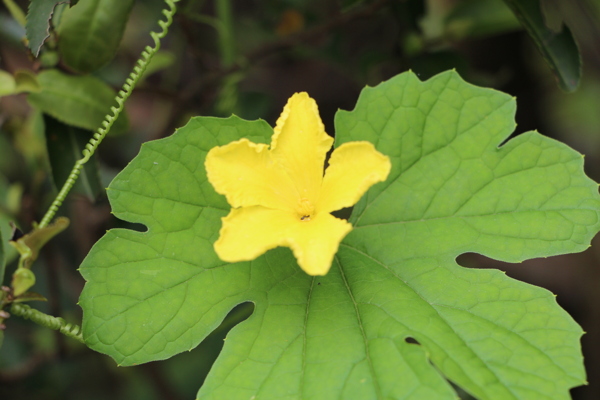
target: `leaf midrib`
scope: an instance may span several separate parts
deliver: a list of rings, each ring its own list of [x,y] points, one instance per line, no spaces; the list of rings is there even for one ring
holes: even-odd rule
[[[340,261],[337,255],[335,257],[335,261],[337,265],[340,272],[341,277],[346,287],[349,296],[353,304],[356,315],[357,320],[363,340],[364,345],[365,349],[365,356],[369,366],[371,373],[375,390],[379,399],[383,399],[381,389],[378,382],[376,373],[370,355],[368,339],[365,332],[362,321],[360,312],[358,308],[358,304],[355,299],[349,284],[347,280],[343,269]]]

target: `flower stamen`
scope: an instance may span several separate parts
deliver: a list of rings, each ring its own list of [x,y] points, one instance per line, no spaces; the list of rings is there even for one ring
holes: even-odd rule
[[[298,214],[302,216],[304,221],[304,216],[309,217],[314,213],[314,207],[312,203],[309,199],[303,198],[302,197],[299,201],[298,210]]]

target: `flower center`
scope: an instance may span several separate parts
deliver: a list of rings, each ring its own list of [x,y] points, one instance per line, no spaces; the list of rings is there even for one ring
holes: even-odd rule
[[[300,219],[303,221],[310,221],[312,215],[314,211],[314,206],[313,206],[311,201],[305,198],[301,198],[299,202],[298,209],[298,214],[300,215]]]

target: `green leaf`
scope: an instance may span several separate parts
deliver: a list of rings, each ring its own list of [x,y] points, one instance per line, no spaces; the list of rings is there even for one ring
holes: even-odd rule
[[[22,187],[17,183],[10,185],[5,177],[0,174],[0,242],[3,242],[0,245],[0,285],[2,285],[4,277],[6,265],[16,258],[18,253],[13,247],[8,245],[8,241],[11,237],[12,233],[12,228],[9,223],[14,220],[14,215],[18,208],[14,207],[20,205],[21,201]],[[0,143],[0,148],[2,148],[2,143]]]
[[[211,247],[219,235],[220,219],[230,211],[227,203],[207,182],[203,162],[208,149],[243,137],[266,144],[273,130],[262,121],[248,122],[237,119],[195,118],[169,138],[145,144],[140,153],[112,182],[107,193],[116,217],[147,225],[148,232],[112,229],[93,247],[80,269],[87,282],[79,302],[84,310],[83,335],[89,347],[112,356],[122,366],[167,358],[198,345],[235,305],[249,301],[255,304],[253,316],[230,331],[221,354],[197,396],[202,399],[335,399],[456,399],[450,380],[479,399],[568,399],[568,389],[586,382],[579,341],[582,331],[547,290],[512,280],[499,271],[466,269],[456,264],[457,255],[471,251],[508,261],[584,250],[600,227],[598,186],[582,173],[582,156],[564,145],[530,131],[498,147],[514,129],[515,101],[509,95],[468,85],[454,72],[443,73],[423,83],[410,71],[374,88],[365,88],[354,111],[337,113],[337,145],[352,140],[369,140],[392,159],[393,170],[388,181],[373,187],[354,209],[351,220],[356,227],[342,243],[328,276],[314,278],[301,272],[288,248],[277,248],[250,262],[231,264],[220,261]]]
[[[50,21],[56,5],[62,3],[69,3],[69,1],[53,0],[34,0],[30,1],[26,25],[26,35],[29,42],[29,47],[36,58],[39,54],[39,52],[44,42],[49,36]]]
[[[388,270],[387,274],[366,273],[365,280],[388,282],[401,298],[401,287],[407,286],[419,297],[406,305],[420,322],[401,320],[402,310],[388,311],[379,317],[396,319],[408,328],[404,331],[426,347],[434,364],[448,378],[478,398],[569,398],[568,388],[585,383],[585,378],[578,340],[583,332],[557,304],[550,292],[512,280],[495,270],[469,270],[459,267],[454,260],[461,253],[474,252],[509,262],[585,250],[600,227],[600,197],[595,183],[583,174],[583,156],[568,147],[534,132],[527,132],[499,147],[514,129],[515,99],[505,94],[464,84],[455,72],[447,72],[422,84],[413,74],[404,74],[376,88],[364,90],[354,112],[340,112],[336,119],[338,144],[353,140],[372,140],[378,149],[392,157],[393,169],[387,181],[370,191],[355,208],[351,220],[356,227],[345,240],[341,257],[354,253],[356,268],[363,269],[377,265]],[[370,303],[385,304],[385,297],[367,294]],[[501,383],[483,384],[476,380],[488,378]],[[452,335],[441,334],[448,328],[453,331]]]
[[[555,75],[562,89],[569,92],[573,91],[578,87],[581,76],[581,56],[577,45],[568,27],[564,26],[562,31],[556,32],[554,26],[548,27],[545,22],[540,6],[540,0],[504,0],[527,30],[541,53]]]
[[[37,80],[37,75],[29,70],[17,70],[14,75],[16,86],[16,93],[31,92],[38,92],[42,90],[39,83]]]
[[[124,32],[125,28],[134,0],[80,0],[78,4],[65,11],[58,29],[59,39],[58,44],[64,63],[73,69],[82,73],[88,73],[96,70],[107,63],[114,57]]]
[[[45,115],[44,119],[47,150],[52,171],[53,180],[57,190],[60,190],[68,178],[75,163],[83,157],[82,151],[94,133],[71,126],[63,124],[51,117]],[[102,193],[103,189],[100,179],[95,155],[92,155],[91,159],[85,164],[71,192],[82,194],[86,196],[93,201]]]
[[[21,257],[19,265],[19,269],[29,269],[38,256],[40,251],[47,242],[67,228],[70,222],[67,217],[58,217],[49,225],[41,228],[36,227],[31,231],[16,239],[9,242],[19,253]]]
[[[0,70],[0,97],[14,94],[16,91],[16,83],[13,75],[4,70]]]
[[[35,107],[66,124],[92,131],[97,130],[107,113],[111,113],[110,106],[117,106],[115,99],[116,92],[102,81],[92,76],[73,76],[67,75],[57,70],[45,70],[38,75],[38,81],[41,87],[41,92],[29,94],[28,101]],[[125,132],[128,128],[128,122],[125,112],[121,114],[115,122],[111,131],[114,134]]]
[[[0,97],[25,92],[37,92],[41,90],[35,74],[28,70],[17,70],[14,76],[6,71],[0,69]]]
[[[15,296],[19,296],[23,294],[30,288],[35,284],[36,280],[34,273],[28,268],[23,268],[19,267],[14,273],[12,277],[11,287],[12,287]]]
[[[552,0],[540,0],[539,4],[543,17],[546,27],[557,33],[561,31],[562,27],[565,22],[564,15],[561,11],[560,7]]]
[[[38,293],[34,292],[26,292],[15,298],[14,298],[12,302],[14,303],[18,303],[36,301],[42,301],[46,302],[47,300],[44,296]]]

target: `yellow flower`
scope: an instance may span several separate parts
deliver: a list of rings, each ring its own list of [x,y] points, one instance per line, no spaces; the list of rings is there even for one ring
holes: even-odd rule
[[[340,242],[352,230],[352,224],[332,216],[330,212],[354,205],[372,184],[386,180],[391,167],[389,158],[378,152],[371,143],[364,141],[346,143],[335,149],[329,161],[329,166],[323,175],[326,154],[333,144],[333,139],[326,134],[315,101],[305,93],[296,93],[290,98],[276,124],[270,146],[243,139],[210,150],[205,161],[208,179],[218,193],[225,195],[233,210],[223,219],[219,238],[214,245],[215,251],[223,261],[234,262],[251,260],[278,246],[286,246],[292,249],[299,265],[308,275],[325,275],[329,269]]]

